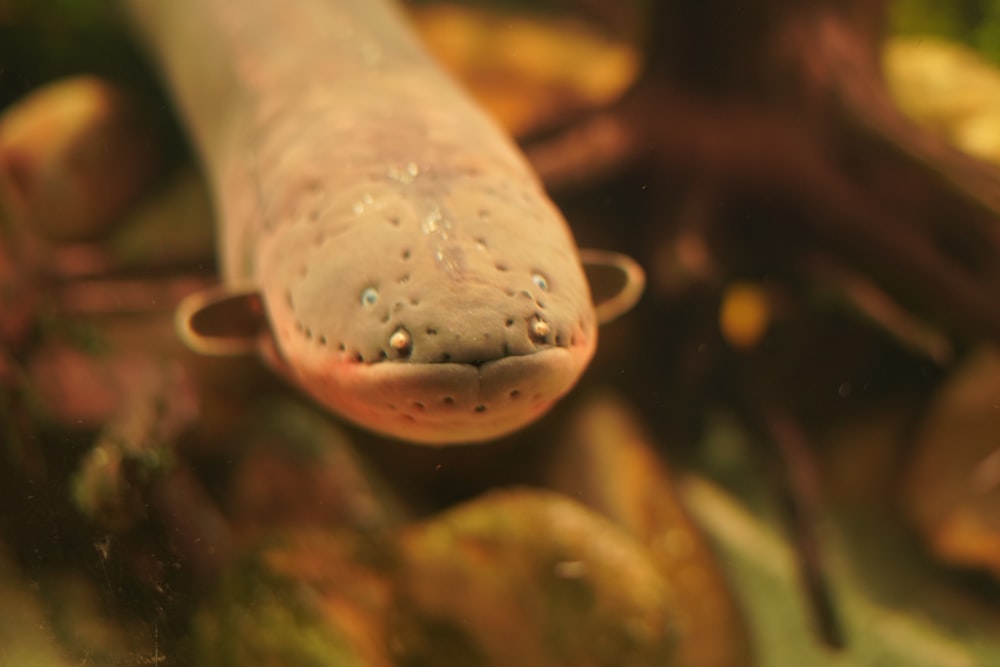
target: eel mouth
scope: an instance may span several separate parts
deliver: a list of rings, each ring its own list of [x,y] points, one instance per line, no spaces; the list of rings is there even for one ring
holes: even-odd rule
[[[529,354],[510,356],[475,363],[453,362],[417,363],[390,361],[358,363],[328,356],[323,363],[297,367],[293,379],[317,401],[350,421],[370,430],[401,439],[427,444],[452,444],[481,442],[501,437],[538,419],[577,382],[593,354],[596,342],[591,336],[589,341],[566,347],[549,347]]]

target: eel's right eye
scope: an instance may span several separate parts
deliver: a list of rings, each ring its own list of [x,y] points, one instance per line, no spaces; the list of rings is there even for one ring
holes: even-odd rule
[[[378,290],[374,287],[367,287],[361,294],[360,300],[362,305],[366,307],[372,307],[378,300],[379,295]]]

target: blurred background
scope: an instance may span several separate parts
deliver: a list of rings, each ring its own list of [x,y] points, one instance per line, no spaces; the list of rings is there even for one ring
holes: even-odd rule
[[[0,0],[0,592],[0,665],[710,665],[965,666],[1000,664],[1000,27],[1000,4],[991,0],[751,0],[413,1],[404,6],[434,57],[517,139],[583,246],[632,254],[647,269],[647,293],[634,311],[602,330],[598,356],[575,391],[539,423],[495,444],[442,449],[389,442],[323,414],[252,359],[203,358],[183,348],[173,330],[173,308],[183,296],[216,282],[212,202],[166,90],[113,4],[104,0]]]

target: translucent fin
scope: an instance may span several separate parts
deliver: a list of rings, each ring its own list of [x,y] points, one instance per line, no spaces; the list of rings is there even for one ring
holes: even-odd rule
[[[606,324],[632,309],[641,297],[645,286],[645,272],[637,262],[629,256],[610,251],[590,249],[581,249],[579,253],[591,291],[598,320],[602,324]]]
[[[184,298],[179,304],[175,314],[175,326],[182,341],[192,350],[201,354],[216,356],[236,356],[256,353],[259,347],[261,335],[269,329],[260,294],[255,290],[236,290],[231,287],[218,286],[196,292]]]

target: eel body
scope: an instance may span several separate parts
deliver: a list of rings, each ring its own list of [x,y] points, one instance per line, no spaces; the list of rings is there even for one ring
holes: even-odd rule
[[[187,308],[184,317],[195,321],[199,313],[230,298],[261,307],[267,324],[255,339],[272,365],[325,406],[364,427],[404,439],[429,443],[475,442],[502,436],[536,419],[575,384],[595,351],[598,319],[578,251],[566,223],[513,143],[431,60],[393,3],[377,0],[121,0],[163,76],[206,170],[216,204],[223,298],[206,298]]]

